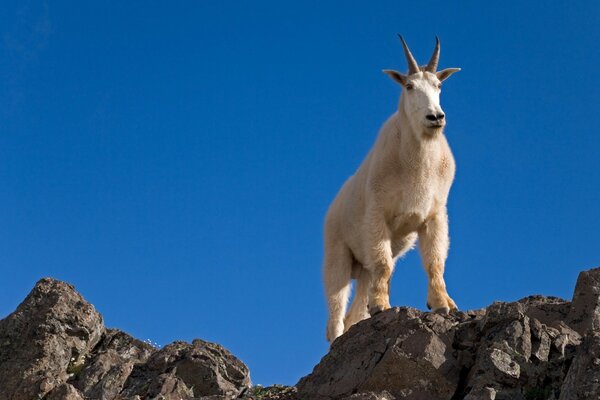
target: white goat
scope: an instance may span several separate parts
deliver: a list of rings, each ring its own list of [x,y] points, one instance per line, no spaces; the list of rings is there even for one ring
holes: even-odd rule
[[[332,342],[355,323],[390,307],[389,300],[389,285],[396,260],[413,247],[417,239],[428,280],[427,306],[435,312],[447,313],[458,308],[447,292],[443,275],[449,244],[446,202],[455,171],[455,163],[444,134],[445,116],[439,104],[441,83],[460,68],[451,68],[436,72],[440,47],[437,37],[434,52],[427,66],[419,67],[402,37],[400,36],[409,68],[407,76],[391,69],[382,71],[403,87],[397,111],[384,124],[373,147],[355,174],[346,181],[328,210],[325,222],[325,251],[323,273],[329,316],[327,327],[327,339]],[[355,298],[345,319],[352,278],[356,280]]]

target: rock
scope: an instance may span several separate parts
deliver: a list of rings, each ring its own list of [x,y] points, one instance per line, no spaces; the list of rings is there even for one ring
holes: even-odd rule
[[[585,338],[582,344],[579,348],[567,375],[561,390],[560,400],[596,400],[600,399],[600,332],[595,332]]]
[[[159,350],[118,330],[105,329],[101,315],[76,292],[72,285],[51,279],[41,279],[16,311],[0,321],[0,400],[81,400],[85,399],[104,400],[181,400],[207,398],[227,400],[241,394],[251,385],[247,367],[224,348],[216,344],[196,340],[191,344],[176,342]]]
[[[259,385],[251,387],[247,392],[245,392],[242,398],[250,400],[296,400],[296,395],[297,391],[295,387],[286,386],[282,385],[274,385],[266,387]]]
[[[101,400],[114,399],[121,391],[135,364],[146,362],[152,353],[158,351],[154,347],[138,340],[121,331],[113,329],[108,329],[99,344],[86,359],[84,365],[71,367],[73,375],[70,382],[78,388],[86,397]]]
[[[393,397],[407,399],[447,399],[451,397],[459,380],[459,370],[457,361],[453,355],[451,329],[458,323],[456,318],[430,313],[424,313],[414,309],[402,307],[390,309],[352,327],[348,332],[333,343],[330,351],[315,368],[311,374],[301,380],[297,385],[299,398],[322,399],[348,397],[355,393],[388,391]]]
[[[68,378],[67,369],[72,360],[76,360],[88,353],[99,341],[104,330],[103,320],[99,313],[77,293],[71,285],[52,279],[46,278],[39,281],[31,292],[12,314],[0,321],[0,380],[2,384],[0,390],[0,399],[29,400],[44,396],[54,388],[66,382]]]
[[[463,400],[496,400],[496,389],[489,387],[482,387],[471,391]]]
[[[172,396],[184,398],[217,395],[232,397],[236,397],[250,387],[250,378],[248,369],[243,363],[220,345],[196,339],[192,344],[181,342],[175,342],[154,353],[146,363],[136,365],[131,372],[122,392],[123,396],[133,396],[138,395],[142,397]]]
[[[64,383],[59,386],[55,387],[45,398],[45,400],[84,400],[84,398],[80,392],[71,385],[66,383]]]
[[[458,313],[448,316],[421,312],[411,308],[394,308],[357,324],[333,343],[329,352],[308,376],[298,382],[298,398],[324,399],[375,398],[384,391],[397,399],[453,399],[535,400],[558,399],[567,374],[576,374],[569,367],[581,343],[581,335],[567,323],[571,308],[570,302],[555,297],[531,296],[513,303],[497,302],[485,309]],[[592,393],[595,388],[590,382],[591,387],[588,391]]]
[[[378,393],[372,392],[367,392],[359,393],[346,397],[341,400],[395,400],[395,397],[390,394],[388,391],[383,391]]]
[[[594,331],[596,332],[600,330],[600,268],[596,268],[587,271],[581,272],[578,278],[572,301],[568,320],[568,324],[580,334],[584,335],[589,331]]]
[[[190,343],[176,342],[159,349],[138,340],[119,330],[104,328],[101,315],[68,284],[51,279],[41,279],[16,311],[0,321],[0,400],[84,400],[227,400],[235,398],[250,400],[397,400],[401,399],[502,400],[600,400],[600,268],[580,273],[572,303],[555,297],[530,296],[515,302],[496,302],[485,309],[441,315],[404,307],[390,309],[357,324],[333,343],[329,352],[310,374],[299,381],[297,387],[251,387],[248,368],[222,346],[197,339]]]
[[[468,351],[475,352],[473,365],[462,363],[463,371],[469,370],[457,391],[457,398],[474,399],[482,398],[509,399],[548,399],[550,393],[558,392],[565,375],[572,346],[578,344],[578,335],[561,321],[568,315],[569,304],[563,300],[551,297],[533,296],[514,303],[495,303],[488,307],[478,324],[479,331],[473,335],[480,339]],[[553,328],[541,322],[538,318],[557,327]]]

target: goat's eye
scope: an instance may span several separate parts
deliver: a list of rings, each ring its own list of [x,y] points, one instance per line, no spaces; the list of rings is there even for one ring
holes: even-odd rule
[[[442,85],[440,82],[437,86],[438,89],[441,89]]]
[[[414,86],[411,84],[407,84],[406,87],[407,90],[412,90]]]

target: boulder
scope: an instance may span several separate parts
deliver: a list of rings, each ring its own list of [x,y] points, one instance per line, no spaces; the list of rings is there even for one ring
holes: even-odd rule
[[[248,368],[238,359],[220,345],[196,339],[191,344],[183,342],[175,342],[154,353],[145,363],[136,365],[125,383],[122,395],[127,396],[133,396],[138,395],[144,397],[172,396],[187,398],[216,395],[233,398],[238,396],[250,387],[250,378]]]
[[[121,391],[134,366],[147,361],[151,354],[157,351],[153,346],[138,340],[123,332],[115,329],[107,329],[101,341],[91,353],[79,365],[75,363],[71,366],[72,378],[70,382],[76,387],[88,398],[100,400],[108,400],[116,398]]]
[[[390,309],[355,325],[344,335],[334,342],[329,352],[308,376],[300,380],[297,386],[299,398],[322,399],[337,399],[347,397],[357,393],[367,392],[380,393],[387,390],[387,396],[409,399],[447,399],[451,397],[458,383],[460,370],[452,349],[453,335],[452,330],[458,323],[458,319],[431,313],[424,313],[412,308],[401,307]]]
[[[600,330],[600,268],[596,268],[590,270],[581,272],[578,277],[574,293],[568,318],[568,322],[570,326],[584,336],[589,331],[594,331],[596,332]]]
[[[72,362],[83,357],[99,342],[104,331],[103,319],[99,313],[77,293],[71,285],[50,278],[40,279],[31,292],[12,314],[0,321],[0,380],[2,384],[0,390],[0,399],[29,400],[42,397],[55,388],[66,382],[69,377],[67,370]]]

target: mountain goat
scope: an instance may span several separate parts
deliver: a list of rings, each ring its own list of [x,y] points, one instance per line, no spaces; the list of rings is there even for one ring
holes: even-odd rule
[[[327,327],[327,340],[332,342],[355,323],[390,307],[389,300],[389,285],[396,260],[413,247],[417,239],[428,281],[427,306],[435,312],[447,313],[458,308],[448,294],[443,275],[449,244],[446,203],[455,172],[455,163],[443,131],[446,123],[445,115],[439,103],[442,82],[460,69],[452,68],[436,71],[439,58],[440,44],[437,36],[435,49],[427,66],[419,67],[403,38],[399,35],[409,67],[407,75],[391,70],[382,71],[403,87],[397,110],[383,125],[373,147],[354,175],[346,181],[328,210],[324,230],[325,248],[323,273],[329,316]],[[356,280],[355,297],[348,313],[345,317],[352,279]]]

